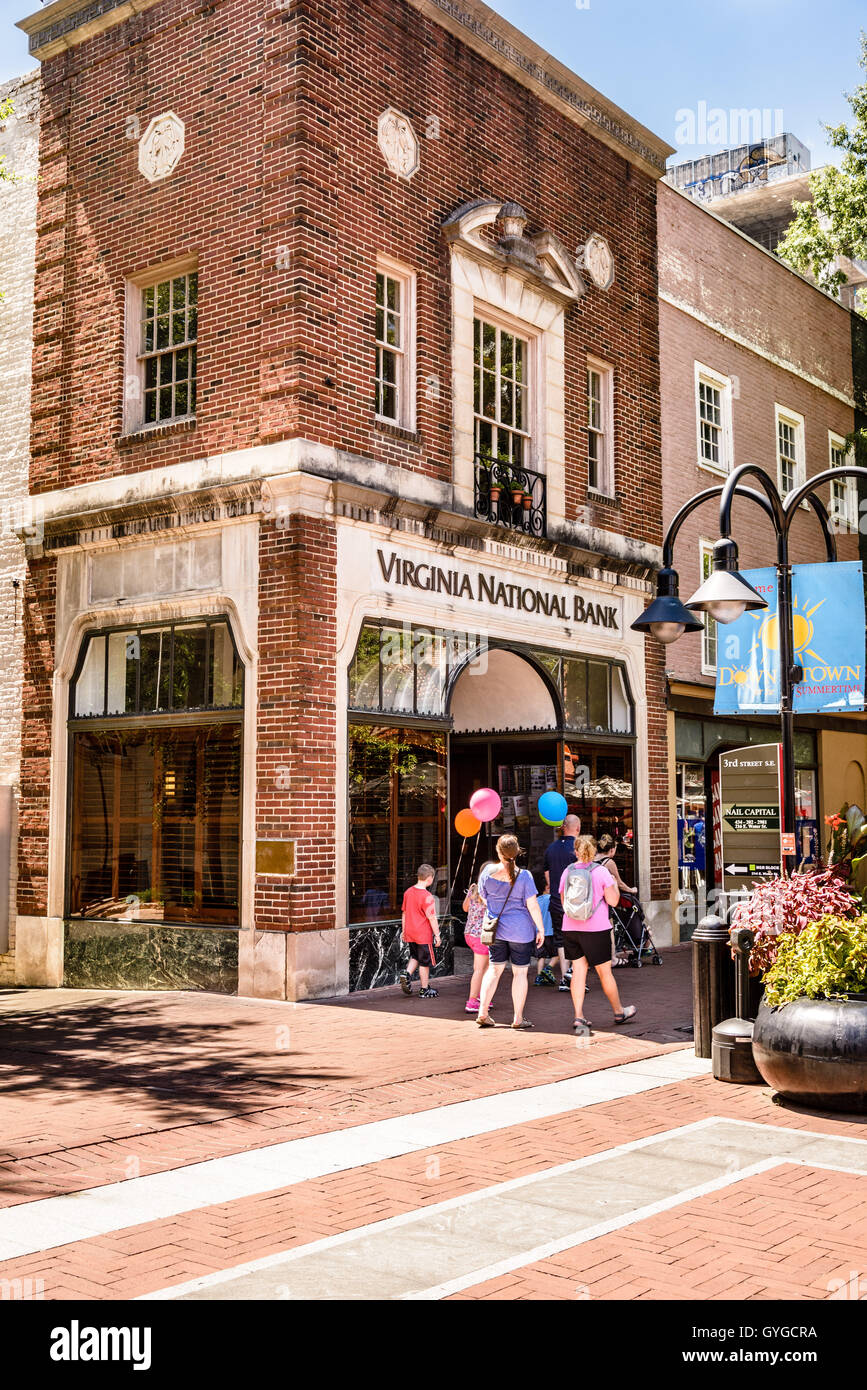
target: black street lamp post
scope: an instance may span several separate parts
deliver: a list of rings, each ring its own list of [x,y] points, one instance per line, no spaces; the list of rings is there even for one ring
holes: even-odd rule
[[[755,464],[745,464],[735,469],[723,484],[706,489],[690,498],[672,519],[664,538],[662,565],[657,577],[657,596],[631,628],[651,635],[667,645],[688,631],[701,631],[703,624],[694,614],[706,613],[722,625],[736,621],[745,611],[766,608],[767,603],[738,572],[738,550],[731,536],[731,509],[735,496],[746,498],[759,505],[772,522],[777,543],[778,617],[780,656],[780,712],[783,776],[781,829],[793,836],[796,822],[793,691],[803,679],[803,668],[794,662],[792,571],[789,556],[789,538],[792,522],[802,502],[806,501],[817,517],[824,538],[828,563],[837,561],[836,541],[826,506],[815,492],[820,486],[846,478],[867,479],[867,468],[848,465],[823,471],[782,497],[767,471]],[[720,497],[720,538],[713,547],[713,572],[686,603],[680,601],[678,573],[673,566],[674,542],[684,521],[699,507],[714,497]],[[702,955],[704,938],[700,930],[696,936],[697,951],[695,977],[696,1015],[704,1019],[703,1036],[727,1015],[718,1011],[726,991],[716,973],[723,968],[720,952],[706,963]],[[709,941],[722,931],[722,923],[707,917],[701,925]],[[795,867],[796,855],[781,855],[787,874]],[[744,485],[743,480],[751,476],[759,482],[762,491]],[[697,1055],[710,1055],[707,1049]]]

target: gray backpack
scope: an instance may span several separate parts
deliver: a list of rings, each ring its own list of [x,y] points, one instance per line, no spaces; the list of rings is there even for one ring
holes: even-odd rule
[[[569,918],[581,922],[587,921],[592,915],[594,910],[592,872],[591,865],[576,864],[569,867],[562,899],[564,912]]]

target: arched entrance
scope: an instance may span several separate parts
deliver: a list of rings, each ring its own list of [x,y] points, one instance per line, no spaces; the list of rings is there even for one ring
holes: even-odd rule
[[[468,803],[473,791],[485,785],[497,789],[503,801],[503,815],[495,826],[486,826],[480,836],[476,864],[492,857],[496,834],[513,831],[528,854],[525,861],[531,871],[540,869],[553,832],[531,813],[532,800],[547,790],[562,790],[562,708],[560,696],[547,673],[530,656],[494,645],[456,672],[448,695],[448,709],[453,721],[449,759],[451,817]],[[456,896],[462,897],[470,869],[467,861],[457,875]],[[456,867],[461,851],[461,841],[452,828],[451,861]]]

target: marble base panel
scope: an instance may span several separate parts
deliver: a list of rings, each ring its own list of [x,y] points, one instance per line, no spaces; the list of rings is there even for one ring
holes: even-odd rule
[[[73,988],[120,988],[158,990],[197,990],[234,994],[238,986],[238,930],[201,927],[165,927],[136,923],[80,922],[66,922],[63,985]]]
[[[408,944],[402,941],[400,923],[365,924],[349,929],[349,992],[371,989],[396,983],[409,958]],[[452,925],[444,922],[441,926],[442,946],[436,950],[437,965],[431,973],[434,978],[454,973],[454,950]]]

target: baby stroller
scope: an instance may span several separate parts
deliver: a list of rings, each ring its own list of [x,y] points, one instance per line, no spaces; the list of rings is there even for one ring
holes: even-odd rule
[[[619,903],[616,907],[610,907],[610,914],[614,932],[615,954],[614,967],[629,966],[640,968],[649,960],[662,967],[663,961],[655,946],[639,899],[622,891]]]

